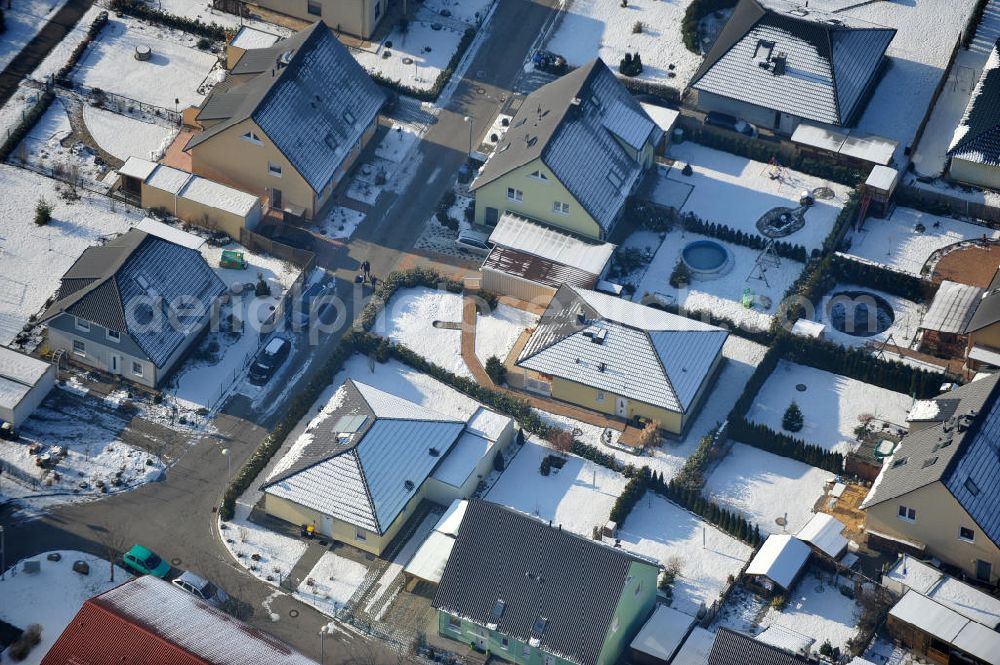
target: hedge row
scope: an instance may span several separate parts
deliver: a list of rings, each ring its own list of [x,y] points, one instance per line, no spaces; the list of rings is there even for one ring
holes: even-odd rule
[[[780,456],[798,460],[812,466],[840,474],[843,470],[844,458],[840,453],[830,451],[818,445],[806,443],[802,440],[774,430],[764,425],[749,422],[744,418],[735,418],[730,423],[730,436],[739,441]]]
[[[55,94],[51,91],[47,90],[41,94],[37,103],[25,115],[21,122],[16,125],[10,132],[9,136],[0,145],[0,162],[5,162],[20,142],[30,131],[48,109],[55,98]]]
[[[464,33],[447,67],[440,72],[432,87],[428,90],[416,88],[391,79],[379,72],[369,72],[371,78],[384,87],[397,93],[428,102],[435,102],[453,75],[462,57],[476,35],[476,29],[469,28]]]
[[[758,525],[754,524],[738,513],[722,507],[704,496],[700,489],[682,485],[674,478],[667,484],[661,474],[651,480],[649,489],[663,497],[702,517],[723,531],[755,548],[760,546],[764,539]]]
[[[652,472],[648,466],[643,466],[636,475],[630,478],[612,507],[608,518],[618,525],[622,525],[636,504],[642,497],[650,483]]]
[[[75,47],[66,63],[59,69],[55,75],[55,81],[61,85],[70,85],[69,76],[82,57],[88,46],[95,40],[97,36],[108,21],[108,16],[107,12],[101,11],[88,28],[85,38]]]
[[[155,9],[145,4],[140,0],[111,0],[111,10],[126,14],[164,26],[188,32],[216,41],[224,40],[227,36],[225,28],[215,23],[206,23],[201,20],[178,16]]]
[[[930,283],[917,276],[885,268],[881,266],[851,259],[834,253],[832,257],[831,272],[838,282],[846,282],[863,285],[919,303],[923,302],[933,287]]]
[[[398,289],[420,287],[437,288],[442,286],[450,292],[461,293],[464,287],[460,282],[444,279],[434,270],[418,267],[408,270],[389,273],[381,280],[375,289],[372,296],[355,319],[355,327],[368,332],[373,327],[380,312]]]
[[[699,40],[699,24],[702,19],[715,11],[730,9],[737,5],[737,0],[693,0],[688,6],[682,21],[681,27],[682,37],[686,48],[693,53],[701,55]]]
[[[675,479],[678,485],[685,487],[700,488],[704,485],[704,473],[708,465],[714,458],[716,451],[716,446],[721,425],[718,425],[701,438],[695,452],[688,457]]]

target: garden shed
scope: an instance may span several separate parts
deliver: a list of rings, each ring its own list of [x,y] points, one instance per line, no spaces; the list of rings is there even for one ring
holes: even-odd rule
[[[921,340],[921,348],[926,352],[944,357],[962,357],[968,339],[965,332],[975,313],[983,293],[983,289],[965,284],[944,280],[920,324],[920,329],[923,333]]]
[[[812,550],[804,542],[793,536],[785,534],[771,534],[748,565],[745,574],[753,586],[766,593],[784,593],[791,589],[804,569]]]
[[[697,619],[665,605],[659,605],[630,644],[631,661],[637,665],[664,665],[670,663],[691,631]]]
[[[29,417],[53,387],[56,379],[56,369],[54,365],[6,347],[0,346],[0,420],[10,423],[16,428]]]

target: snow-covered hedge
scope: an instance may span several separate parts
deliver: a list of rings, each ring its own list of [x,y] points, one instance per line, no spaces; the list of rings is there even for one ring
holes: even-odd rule
[[[59,69],[55,75],[55,81],[61,85],[70,85],[69,75],[75,67],[83,55],[87,48],[96,38],[108,21],[108,16],[107,12],[102,11],[95,18],[89,27],[86,35],[84,39],[76,45],[66,63]]]
[[[55,98],[55,94],[47,89],[40,97],[38,101],[24,116],[21,122],[10,131],[10,133],[0,146],[0,163],[6,160],[21,141],[31,130],[48,109]]]

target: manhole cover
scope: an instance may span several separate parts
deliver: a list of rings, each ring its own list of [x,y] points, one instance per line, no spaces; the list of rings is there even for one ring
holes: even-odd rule
[[[784,516],[780,516],[775,519],[775,523],[780,526],[786,526],[787,522],[786,518]]]
[[[402,60],[403,64],[409,65],[414,63],[412,62],[414,62],[412,58],[408,57],[404,57]]]
[[[288,611],[288,616],[292,618],[296,618],[299,614],[298,610],[294,609],[292,609]]]
[[[807,390],[807,386],[804,384],[800,383],[795,386],[795,389],[799,392],[804,392]]]
[[[485,89],[481,87],[476,87],[475,89],[476,93],[482,95],[486,93]]]
[[[179,566],[182,562],[182,559],[178,558],[174,558],[170,560],[171,565],[175,566]]]

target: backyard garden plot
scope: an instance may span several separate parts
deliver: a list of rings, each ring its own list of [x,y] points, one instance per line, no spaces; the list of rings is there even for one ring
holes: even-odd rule
[[[490,356],[496,356],[503,362],[510,353],[522,332],[526,329],[535,326],[539,320],[538,316],[517,308],[501,303],[492,311],[488,314],[480,314],[477,319],[476,338],[476,356],[484,366]]]
[[[625,7],[619,2],[604,0],[573,0],[562,17],[555,32],[546,45],[547,49],[564,56],[571,66],[581,66],[599,56],[614,71],[626,53],[639,53],[644,69],[638,78],[682,89],[687,85],[702,60],[700,55],[688,51],[683,42],[681,24],[690,0],[631,0]]]
[[[666,175],[669,179],[692,187],[680,211],[691,213],[708,222],[725,225],[748,234],[766,237],[757,227],[757,222],[766,213],[776,208],[798,209],[802,191],[819,192],[824,196],[817,196],[814,204],[802,212],[805,222],[802,228],[775,239],[794,245],[801,245],[810,251],[821,246],[832,228],[849,195],[849,188],[830,181],[710,148],[691,142],[670,145],[669,155],[678,162]],[[681,171],[685,163],[692,167],[692,176],[683,176]]]
[[[703,491],[704,495],[721,506],[735,510],[759,526],[762,532],[779,533],[795,533],[811,519],[816,501],[824,494],[826,482],[832,478],[830,473],[791,459],[775,455],[741,443],[733,443],[730,452],[710,473]],[[777,522],[788,520],[784,528]]]
[[[1000,238],[1000,232],[977,224],[935,215],[909,208],[898,207],[888,219],[869,218],[861,231],[852,234],[850,254],[907,273],[919,275],[935,252],[959,243],[982,239],[984,235],[991,239]]]
[[[541,518],[580,535],[591,537],[594,528],[600,528],[607,522],[610,510],[628,481],[621,474],[578,457],[570,456],[561,469],[553,467],[547,477],[539,471],[544,458],[555,453],[552,449],[532,439],[522,446],[486,497],[489,500]]]
[[[422,287],[411,289],[402,289],[396,292],[377,319],[372,331],[404,345],[430,361],[462,376],[472,376],[461,357],[461,330],[463,299],[462,294]]]
[[[233,519],[227,522],[219,521],[220,535],[231,556],[235,558],[237,563],[259,579],[277,587],[289,574],[308,547],[306,543],[296,538],[272,531],[249,521],[250,507],[237,500]]]
[[[384,41],[372,50],[352,50],[354,57],[369,72],[412,89],[424,91],[431,90],[443,70],[447,68],[463,37],[463,32],[434,22],[422,21],[412,21],[404,34],[396,27]]]
[[[4,3],[3,8],[5,27],[0,44],[0,72],[4,69],[18,56],[21,51],[62,7],[67,0],[19,0],[13,4]]]
[[[339,555],[331,550],[323,554],[315,566],[299,584],[294,596],[328,616],[332,616],[347,603],[364,582],[368,569],[362,564]]]
[[[357,228],[364,221],[366,214],[351,208],[338,206],[333,208],[323,222],[319,230],[321,234],[333,239],[346,239],[351,237]]]
[[[119,114],[90,105],[84,105],[83,118],[89,133],[100,148],[123,161],[127,160],[131,155],[155,161],[162,156],[177,134],[179,129],[142,121],[126,115]]]
[[[41,94],[39,90],[29,86],[22,82],[6,104],[0,107],[0,137],[6,138],[22,120],[24,116],[37,102]]]
[[[771,606],[761,623],[761,627],[779,625],[816,640],[812,651],[818,651],[824,640],[829,640],[832,647],[837,647],[843,652],[847,652],[847,642],[858,633],[857,621],[860,613],[860,608],[853,598],[844,595],[836,585],[833,574],[827,572],[809,571],[803,576],[795,587],[786,597],[786,605],[780,609]],[[841,579],[840,583],[850,588],[849,580]]]
[[[829,450],[846,454],[858,445],[854,432],[864,415],[904,426],[912,400],[908,395],[891,391],[836,374],[782,360],[765,382],[749,410],[747,419]],[[783,415],[793,400],[800,407],[803,417],[802,431],[793,432],[785,431],[782,426]]]
[[[729,536],[692,514],[660,496],[648,492],[638,502],[617,532],[623,549],[652,557],[668,568],[677,566],[679,571],[673,586],[672,607],[695,617],[701,606],[709,607],[718,598],[730,575],[736,576],[752,554],[752,548]]]
[[[911,346],[915,340],[926,307],[904,298],[856,284],[838,284],[822,299],[813,318],[826,326],[823,332],[825,338],[845,346],[854,347],[886,341],[891,337],[894,345],[906,348]]]
[[[110,581],[111,564],[107,561],[84,552],[63,550],[43,553],[29,559],[40,563],[40,572],[33,574],[14,574],[13,570],[21,562],[10,562],[11,570],[0,583],[0,619],[23,629],[33,623],[42,626],[41,640],[21,663],[25,665],[37,665],[51,648],[86,600],[111,589],[131,579],[131,574],[116,565],[114,569],[114,581]],[[90,574],[85,576],[72,571],[74,561],[83,561],[90,567]],[[59,561],[48,560],[49,554],[58,554]]]
[[[57,194],[57,187],[64,188],[60,182],[23,170],[0,164],[0,188],[5,193],[0,199],[0,225],[4,229],[0,243],[0,342],[8,345],[32,315],[38,313],[59,285],[60,277],[76,260],[86,247],[98,243],[101,238],[124,232],[143,217],[140,211],[124,210],[109,199],[82,192],[79,200],[65,201]],[[36,203],[41,197],[53,204],[52,221],[41,228],[33,223]]]
[[[102,176],[103,168],[97,164],[95,152],[85,145],[74,135],[67,109],[62,99],[56,98],[15,150],[11,160],[39,168],[45,172],[62,173],[64,178],[76,179],[79,183],[92,187],[98,186]]]
[[[218,63],[217,55],[195,48],[197,38],[191,34],[141,22],[130,17],[112,17],[74,70],[73,78],[76,83],[133,99],[143,103],[173,110],[199,105],[207,92],[202,86],[211,71]],[[153,56],[147,62],[135,59],[136,47],[150,47]]]
[[[760,273],[754,269],[761,251],[716,240],[707,236],[675,230],[665,234],[663,241],[649,265],[641,276],[636,274],[622,280],[635,286],[634,301],[639,302],[648,295],[654,299],[679,305],[691,311],[709,311],[756,330],[767,330],[787,290],[804,269],[804,264],[781,258],[777,265],[766,266],[766,282],[755,277]],[[670,285],[669,280],[684,250],[695,241],[706,241],[726,261],[719,272],[703,276],[695,275],[688,287],[678,289]],[[753,301],[752,308],[745,307],[741,301],[745,296]]]

